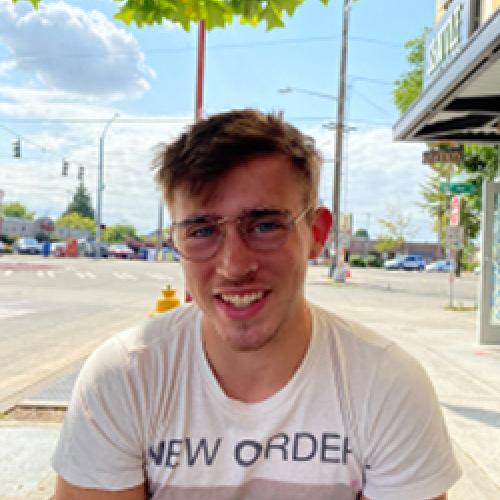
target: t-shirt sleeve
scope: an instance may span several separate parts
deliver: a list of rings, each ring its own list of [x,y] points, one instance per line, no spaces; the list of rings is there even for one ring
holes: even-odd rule
[[[81,487],[114,490],[120,490],[139,485],[144,482],[141,426],[139,424],[140,404],[133,386],[129,356],[125,348],[117,338],[112,338],[95,351],[84,365],[77,380],[52,462],[54,470],[69,483]]]
[[[388,346],[375,375],[368,385],[363,412],[363,420],[368,423],[361,433],[361,438],[365,444],[366,484],[363,495],[371,499],[398,500],[425,500],[437,497],[446,492],[460,477],[461,472],[454,455],[442,413],[433,387],[425,371],[413,358],[395,345]]]

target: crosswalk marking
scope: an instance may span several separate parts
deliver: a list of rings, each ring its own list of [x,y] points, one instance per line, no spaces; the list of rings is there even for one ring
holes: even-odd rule
[[[167,275],[154,273],[149,273],[148,271],[147,275],[152,278],[154,279],[166,281],[172,281],[173,279],[173,277]]]
[[[4,273],[5,276],[8,277],[13,274],[13,270],[6,270]]]
[[[47,274],[50,278],[54,278],[55,276],[55,272],[51,270],[49,270],[48,269]]]
[[[134,276],[127,273],[121,273],[113,272],[113,274],[116,278],[124,280],[136,280],[138,279]]]
[[[84,273],[79,271],[76,271],[75,273],[77,277],[81,279],[85,279],[85,277],[86,277]]]
[[[37,270],[37,275],[39,278],[43,278],[44,276],[44,275],[43,271],[39,270],[38,272]]]
[[[91,272],[88,272],[88,271],[84,274],[91,279],[96,279],[96,275]]]

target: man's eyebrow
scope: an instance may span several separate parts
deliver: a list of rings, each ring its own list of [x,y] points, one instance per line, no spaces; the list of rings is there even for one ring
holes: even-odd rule
[[[253,209],[247,210],[243,214],[248,215],[255,217],[270,215],[289,214],[288,210],[279,209],[275,208],[257,208]]]
[[[179,225],[194,224],[204,223],[208,221],[211,221],[218,218],[214,215],[205,214],[203,215],[197,215],[190,217],[187,218],[177,222],[175,224]]]

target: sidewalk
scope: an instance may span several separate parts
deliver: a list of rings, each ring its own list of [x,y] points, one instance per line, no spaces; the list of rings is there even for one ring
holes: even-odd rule
[[[353,277],[344,284],[336,284],[326,277],[326,270],[322,267],[312,267],[308,276],[306,294],[311,301],[331,310],[344,317],[363,323],[397,342],[421,362],[428,372],[434,384],[447,421],[458,459],[463,469],[463,476],[449,493],[449,500],[494,500],[500,497],[500,347],[478,347],[476,341],[476,312],[454,312],[445,310],[443,300],[406,295],[396,288],[368,282],[366,273],[353,272]],[[29,425],[0,421],[0,499],[7,500],[19,499],[46,500],[50,498],[53,485],[48,460],[57,438],[58,424]],[[68,398],[75,374],[73,369],[45,390],[29,396],[32,403],[50,400],[56,404]]]

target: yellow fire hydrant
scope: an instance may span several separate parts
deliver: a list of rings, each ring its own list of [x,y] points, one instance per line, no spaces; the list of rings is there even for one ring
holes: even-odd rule
[[[156,306],[155,310],[149,313],[149,316],[153,316],[179,306],[180,304],[180,299],[176,295],[176,290],[169,285],[167,287],[161,290],[162,295],[157,299]]]

